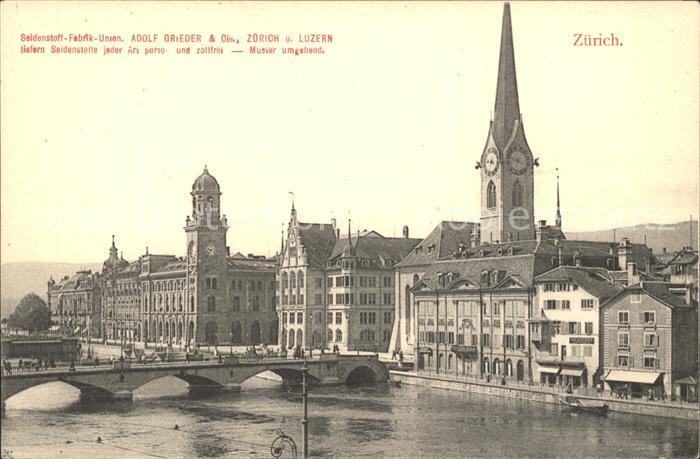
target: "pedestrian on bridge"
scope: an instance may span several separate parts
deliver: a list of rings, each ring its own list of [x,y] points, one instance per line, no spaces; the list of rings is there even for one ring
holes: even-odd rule
[[[6,358],[3,362],[3,367],[6,374],[11,376],[12,374],[11,365],[10,363]]]

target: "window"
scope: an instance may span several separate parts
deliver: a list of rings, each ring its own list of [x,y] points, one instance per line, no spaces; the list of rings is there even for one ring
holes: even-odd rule
[[[512,195],[512,204],[514,207],[523,206],[523,188],[519,181],[516,181],[513,186]]]
[[[560,291],[569,291],[570,289],[570,284],[566,283],[559,283],[557,287],[557,290]]]
[[[314,278],[314,284],[315,288],[322,288],[322,278]]]
[[[384,311],[386,312],[383,312],[383,323],[386,324],[391,324],[392,320],[392,312],[388,311]]]
[[[492,307],[493,315],[500,315],[500,303],[498,302],[493,302]]]
[[[252,311],[259,311],[259,297],[257,296],[255,296],[252,301]]]
[[[336,312],[335,315],[335,321],[336,325],[338,325],[342,324],[342,313],[340,312]]]
[[[360,340],[366,342],[370,342],[375,340],[375,334],[373,330],[364,330],[360,332]]]
[[[282,314],[282,323],[286,323],[287,321],[287,314],[288,313],[284,312]]]
[[[562,300],[561,303],[561,309],[565,310],[569,310],[570,308],[570,300]]]
[[[239,312],[240,310],[240,298],[237,296],[233,298],[233,302],[232,307],[233,312]]]
[[[454,344],[454,332],[448,332],[448,337],[447,344]]]
[[[628,367],[629,365],[629,356],[625,355],[618,355],[618,359],[617,357],[618,362],[618,366],[623,367]]]
[[[656,368],[657,364],[657,359],[654,357],[645,356],[644,359],[644,368]]]
[[[514,347],[514,336],[512,335],[505,335],[505,347],[509,349],[513,349]]]
[[[383,280],[383,287],[387,287],[387,288],[391,287],[391,282],[392,278],[390,277],[384,277]]]
[[[643,323],[647,324],[651,324],[655,323],[655,312],[653,311],[645,311],[643,314]]]
[[[548,310],[552,310],[556,309],[557,300],[545,300],[545,309]]]
[[[515,339],[516,349],[525,349],[525,336],[523,335],[517,335]]]
[[[558,356],[558,344],[556,343],[552,343],[550,349],[550,355]]]
[[[641,303],[641,294],[631,294],[630,297],[630,302],[633,303]]]
[[[384,304],[387,305],[391,305],[392,303],[391,298],[392,300],[392,295],[389,293],[385,293],[383,297],[384,297]]]
[[[544,291],[547,292],[553,292],[555,289],[555,284],[553,283],[545,283],[544,286]]]
[[[584,309],[589,309],[593,308],[594,304],[594,300],[592,299],[582,299],[581,302],[581,308]]]
[[[302,312],[298,312],[297,315],[297,322],[298,324],[302,324],[303,322],[303,314]]]
[[[295,313],[291,312],[290,314],[289,312],[289,322],[290,324],[294,324],[295,322]]]
[[[622,332],[618,333],[618,347],[629,347],[629,333],[627,332]]]
[[[339,328],[335,333],[335,341],[337,342],[341,342],[343,339],[343,335],[341,330]]]
[[[386,329],[384,330],[383,331],[383,340],[384,342],[388,342],[390,339],[391,335],[391,331]]]
[[[209,296],[207,299],[207,312],[211,313],[216,311],[216,304],[215,297],[213,296]]]
[[[592,354],[593,346],[582,346],[583,348],[583,356],[586,357],[592,357]]]
[[[491,338],[489,334],[483,334],[482,337],[482,345],[485,346],[490,347],[491,344],[490,339]]]
[[[328,287],[333,287],[334,283],[333,285],[333,277],[329,277],[328,280]]]
[[[586,322],[585,325],[585,333],[591,335],[589,334],[593,334],[593,323],[591,322]]]
[[[658,341],[657,335],[654,333],[644,333],[644,346],[647,347],[652,347],[656,345],[657,345]]]
[[[333,294],[328,294],[328,304],[331,305],[333,304]]]
[[[627,311],[618,311],[618,323],[621,324],[629,324],[629,312]]]
[[[496,206],[496,187],[492,180],[490,181],[487,186],[487,207],[490,208],[495,208]]]
[[[558,335],[556,334],[561,334],[561,322],[559,321],[552,321],[552,324],[553,334]]]
[[[571,334],[580,334],[580,323],[578,322],[568,322],[568,333]]]
[[[441,331],[440,330],[437,334],[437,342],[440,344],[445,343],[445,332]]]

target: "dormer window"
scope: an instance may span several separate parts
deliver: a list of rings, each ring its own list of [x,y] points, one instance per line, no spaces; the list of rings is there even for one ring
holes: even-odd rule
[[[502,248],[499,247],[497,250],[497,254],[498,256],[502,256],[503,255],[503,251]]]
[[[489,285],[489,274],[488,270],[484,270],[481,272],[480,281],[483,284]]]
[[[435,248],[435,244],[430,244],[428,247],[428,253],[430,254],[432,253],[434,248]]]
[[[514,252],[513,247],[509,247],[507,251],[507,254],[510,256],[512,256]]]

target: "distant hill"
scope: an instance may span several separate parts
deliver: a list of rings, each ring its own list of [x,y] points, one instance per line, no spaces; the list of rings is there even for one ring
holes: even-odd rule
[[[567,239],[574,240],[605,241],[613,241],[613,236],[618,242],[625,236],[635,243],[644,243],[646,237],[647,245],[657,254],[662,252],[664,248],[668,251],[675,251],[679,250],[683,247],[690,245],[690,221],[680,222],[680,223],[664,225],[654,224],[647,224],[617,228],[613,230],[606,230],[586,232],[571,232],[565,231]],[[692,239],[694,248],[698,248],[698,221],[692,221],[693,233]]]
[[[71,275],[82,269],[89,269],[96,270],[101,269],[101,264],[56,263],[34,262],[18,262],[0,264],[0,301],[2,317],[7,317],[14,309],[21,298],[28,293],[34,292],[46,300],[47,282],[51,276],[57,280],[66,275]]]

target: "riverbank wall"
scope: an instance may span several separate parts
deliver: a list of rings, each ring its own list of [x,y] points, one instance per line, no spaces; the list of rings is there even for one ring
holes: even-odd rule
[[[441,378],[433,375],[426,375],[409,372],[397,371],[390,371],[390,376],[393,381],[398,381],[402,384],[419,386],[445,390],[477,393],[490,396],[503,397],[543,403],[559,404],[559,394],[541,390],[536,386],[519,385],[515,386],[503,386],[476,380],[461,380]],[[700,409],[697,404],[657,403],[640,400],[621,400],[575,395],[581,400],[608,404],[611,411],[669,418],[683,419],[697,422],[700,418]]]

